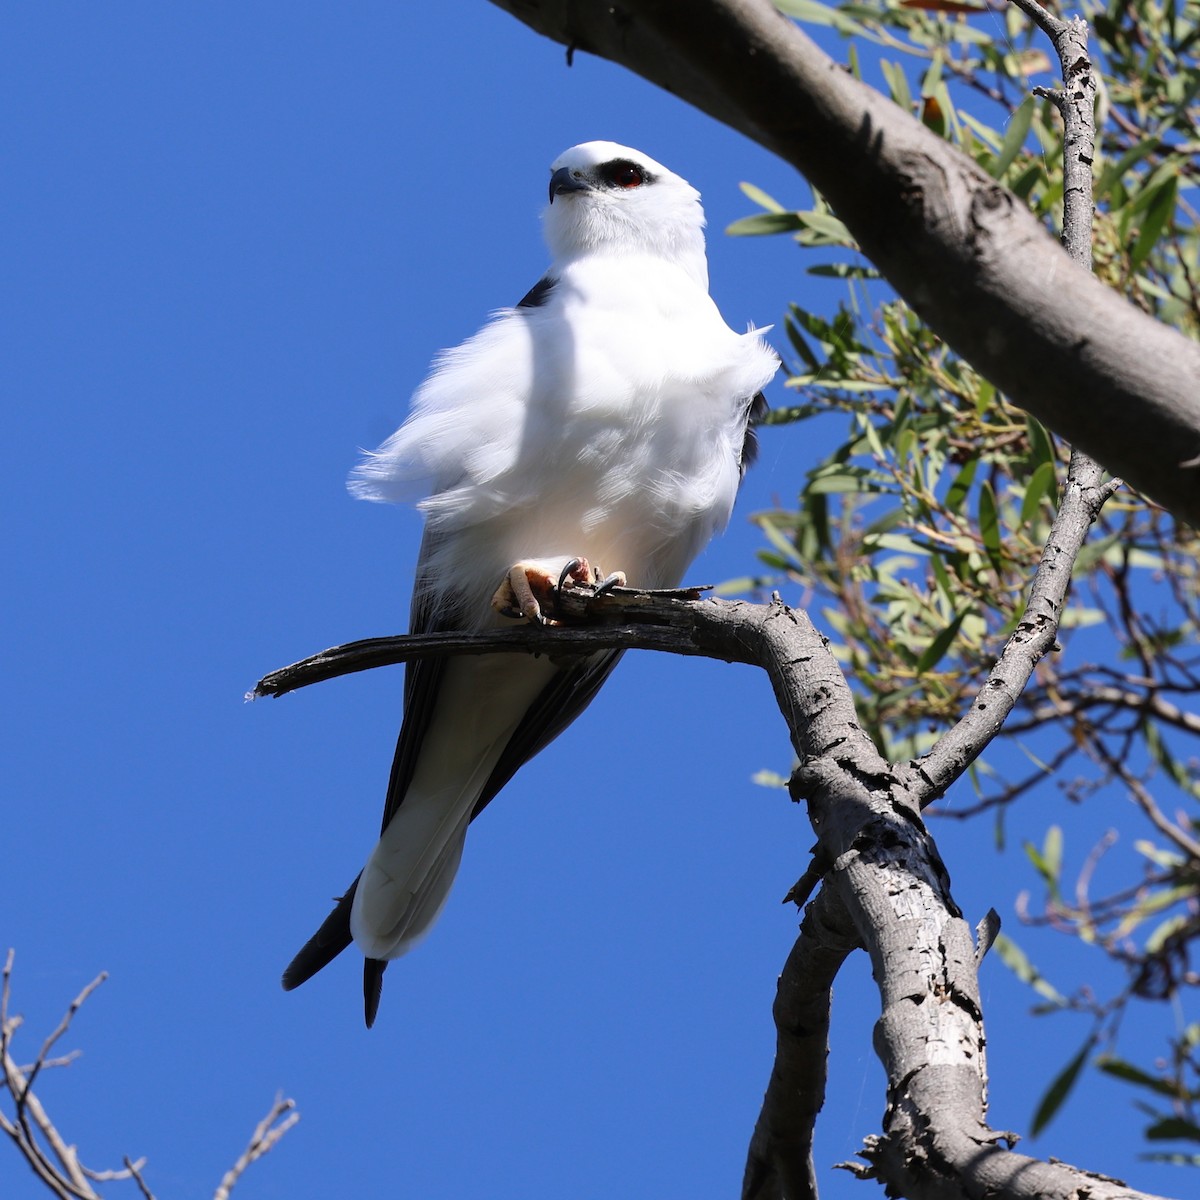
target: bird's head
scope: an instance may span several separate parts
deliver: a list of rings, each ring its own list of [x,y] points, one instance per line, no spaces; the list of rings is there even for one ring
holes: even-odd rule
[[[699,194],[689,183],[639,151],[607,141],[594,141],[571,147],[550,164],[549,206],[544,215],[546,239],[557,262],[562,262],[590,253],[645,253],[661,256],[688,270],[706,288],[707,282],[703,229],[705,222]]]

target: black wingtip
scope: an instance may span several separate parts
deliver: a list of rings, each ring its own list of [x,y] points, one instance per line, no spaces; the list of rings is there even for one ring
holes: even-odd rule
[[[381,998],[383,977],[388,963],[384,960],[367,958],[364,963],[363,984],[365,1024],[368,1029],[372,1028],[376,1018]]]
[[[747,411],[747,422],[739,465],[739,470],[741,477],[758,458],[758,438],[756,428],[766,418],[769,408],[764,394],[760,391],[750,401]]]
[[[351,944],[350,913],[358,880],[357,878],[314,935],[310,938],[296,955],[283,973],[281,983],[285,991],[294,990],[322,969]]]

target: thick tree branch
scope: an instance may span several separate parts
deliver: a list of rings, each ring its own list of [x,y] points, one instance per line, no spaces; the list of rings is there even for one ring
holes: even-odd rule
[[[815,1122],[824,1100],[832,987],[835,976],[850,952],[861,945],[848,916],[833,892],[826,889],[805,913],[800,932],[779,979],[772,1015],[777,1029],[776,1056],[760,1114],[750,1143],[741,1200],[774,1200],[777,1196],[795,1200],[815,1200],[818,1194],[816,1173],[812,1152]]]
[[[1023,1200],[1037,1196],[1058,1200],[1135,1200],[1142,1194],[1062,1164],[1048,1164],[1011,1152],[987,1125],[984,1038],[970,934],[951,897],[946,872],[920,816],[919,799],[926,785],[915,770],[884,761],[858,724],[851,691],[824,639],[803,613],[781,604],[682,600],[625,593],[593,598],[585,587],[564,593],[562,614],[597,622],[582,630],[564,626],[443,637],[439,652],[513,649],[518,639],[532,652],[556,654],[614,647],[688,648],[685,652],[758,665],[769,677],[800,763],[792,781],[793,796],[805,799],[818,840],[817,861],[828,865],[824,892],[813,902],[820,920],[837,930],[836,939],[819,941],[808,924],[781,977],[778,1006],[779,1054],[747,1166],[746,1193],[760,1200],[812,1195],[815,1184],[809,1161],[811,1126],[823,1098],[823,1011],[830,982],[851,941],[860,940],[871,956],[883,1006],[875,1043],[890,1080],[884,1136],[870,1141],[860,1173],[883,1180],[895,1195]],[[360,656],[335,650],[266,677],[256,694],[276,693],[363,667]],[[386,639],[388,662],[404,659],[406,638]],[[413,655],[434,653],[426,639],[412,639]],[[789,1141],[784,1120],[796,1121]],[[835,915],[847,913],[853,930]]]
[[[539,32],[571,47],[616,61],[751,137],[796,167],[825,195],[870,258],[898,291],[945,341],[1018,404],[1185,521],[1200,523],[1200,347],[1146,316],[1074,265],[1025,207],[976,165],[888,100],[850,76],[764,0],[492,0]]]

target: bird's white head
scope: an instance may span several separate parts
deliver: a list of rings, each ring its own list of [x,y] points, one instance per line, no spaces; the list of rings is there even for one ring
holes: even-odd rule
[[[549,205],[544,215],[545,237],[556,262],[562,263],[584,255],[598,253],[643,253],[662,257],[688,271],[703,287],[708,288],[703,230],[705,222],[699,194],[689,183],[640,151],[608,141],[592,141],[569,148],[550,165]]]

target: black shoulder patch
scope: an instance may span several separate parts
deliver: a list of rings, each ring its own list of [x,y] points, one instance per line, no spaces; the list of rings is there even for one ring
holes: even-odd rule
[[[548,275],[542,278],[518,303],[516,307],[534,308],[542,306],[547,303],[557,281],[552,277]]]
[[[768,411],[768,405],[763,393],[759,392],[750,400],[747,411],[747,421],[739,465],[739,475],[743,476],[748,468],[756,461],[758,454],[758,442],[756,426],[762,422]]]

